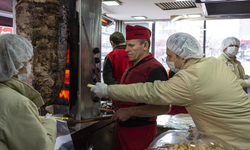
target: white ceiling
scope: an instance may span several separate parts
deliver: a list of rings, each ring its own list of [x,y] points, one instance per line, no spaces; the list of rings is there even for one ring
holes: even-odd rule
[[[178,9],[176,10],[163,10],[154,4],[155,3],[170,2],[175,2],[175,0],[120,0],[122,3],[122,5],[116,6],[108,6],[104,4],[103,5],[103,14],[105,14],[110,18],[115,20],[132,21],[139,21],[134,19],[130,16],[145,16],[147,17],[147,21],[166,20],[170,20],[170,16],[182,15],[193,14],[201,14],[203,17],[203,11],[201,5],[201,4],[196,3],[197,8]]]

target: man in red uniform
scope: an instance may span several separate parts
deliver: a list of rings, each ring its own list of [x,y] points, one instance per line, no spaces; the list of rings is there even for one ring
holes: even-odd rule
[[[110,35],[110,42],[113,49],[110,53],[109,52],[105,58],[103,70],[103,75],[104,83],[106,83],[108,85],[116,84],[120,84],[120,81],[123,74],[128,64],[128,60],[129,61],[127,52],[125,50],[126,48],[125,39],[122,33],[117,31]],[[115,103],[115,100],[112,100],[113,104]]]
[[[127,52],[125,50],[126,48],[125,39],[122,33],[117,31],[110,35],[110,42],[113,49],[114,50],[109,53],[108,53],[105,59],[103,70],[103,75],[104,83],[106,83],[108,85],[116,84],[120,84],[120,81],[123,74],[128,64],[128,60],[129,61]]]
[[[115,113],[112,117],[113,120],[117,120],[116,127],[116,132],[113,150],[144,150],[149,146],[157,132],[157,126],[156,119],[156,115],[167,114],[170,106],[147,105],[143,103],[122,102],[120,101],[115,103]],[[142,26],[134,26],[126,25],[126,52],[128,53],[129,63],[120,81],[121,84],[128,84],[149,82],[153,82],[156,80],[160,80],[164,81],[168,79],[167,73],[165,69],[153,56],[149,51],[150,45],[151,30]]]

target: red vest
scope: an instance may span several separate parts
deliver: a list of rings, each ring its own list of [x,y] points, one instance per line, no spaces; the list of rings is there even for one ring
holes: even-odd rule
[[[126,69],[127,66],[129,61],[127,52],[125,51],[126,47],[127,46],[119,46],[117,47],[106,56],[107,58],[108,56],[112,64],[113,71],[113,75],[116,81],[120,81],[125,69]]]
[[[147,148],[152,141],[154,135],[156,135],[157,131],[156,117],[133,117],[123,123],[117,121],[116,128],[116,133],[113,150],[143,150]],[[166,71],[164,67],[154,58],[152,54],[150,54],[144,58],[137,64],[133,67],[133,62],[129,62],[129,64],[126,69],[120,81],[121,84],[144,83],[145,82],[153,82],[154,79],[161,80],[166,80],[168,79]],[[115,111],[120,108],[133,106],[144,105],[146,104],[138,103],[128,102],[116,101],[115,106]]]

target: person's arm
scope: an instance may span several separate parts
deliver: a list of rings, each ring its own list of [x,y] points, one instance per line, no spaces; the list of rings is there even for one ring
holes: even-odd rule
[[[112,117],[111,119],[114,120],[125,121],[132,117],[153,117],[164,114],[167,114],[169,110],[169,105],[162,106],[156,105],[144,105],[142,106],[136,106],[121,108],[118,110],[116,112]]]
[[[243,79],[237,79],[237,82],[243,87],[241,88],[245,88],[248,87],[247,82]],[[250,81],[250,80],[249,79],[249,81]]]
[[[250,76],[249,75],[245,75],[245,79],[250,79]]]
[[[249,80],[250,78],[250,76],[245,74],[245,71],[242,65],[241,64],[243,75],[245,80]]]
[[[237,80],[243,88],[245,88],[250,87],[250,76],[246,75],[245,72],[245,71],[242,65],[240,63],[238,64],[239,72],[243,75],[243,79],[237,79]]]
[[[169,105],[162,106],[156,105],[145,105],[145,104],[141,106],[136,106],[121,108],[118,110],[116,112],[112,117],[111,119],[114,120],[125,121],[132,117],[154,117],[158,115],[167,114],[169,110]],[[162,67],[158,67],[151,71],[148,77],[147,83],[148,82],[153,82],[156,80],[166,81],[168,78],[166,70]],[[158,99],[154,100],[157,101],[157,100]]]
[[[3,130],[4,134],[5,132],[6,141],[5,141],[9,148],[14,150],[15,149],[44,150],[53,150],[54,148],[55,143],[56,139],[56,122],[50,119],[46,119],[40,120],[39,117],[38,111],[36,107],[33,102],[29,101],[25,101],[21,99],[18,103],[12,105],[15,105],[9,110],[10,114],[10,118],[6,118],[6,121]]]
[[[131,117],[154,117],[158,115],[167,114],[169,111],[169,105],[162,106],[158,105],[145,105],[143,106],[138,106],[130,107],[129,110],[130,108]],[[165,68],[161,67],[158,67],[151,71],[148,77],[147,83],[148,82],[153,82],[157,80],[163,81],[167,81],[168,80],[168,76],[166,71]],[[154,100],[157,101],[157,99]]]
[[[107,87],[109,97],[118,101],[135,102],[140,103],[144,103],[156,105],[168,105],[170,104],[182,106],[188,106],[192,103],[192,99],[194,99],[193,92],[192,82],[191,80],[184,77],[179,73],[174,75],[174,77],[167,81],[156,81],[152,83],[147,82],[145,83],[141,83],[126,85],[111,85]]]
[[[105,57],[104,65],[103,70],[103,75],[104,83],[106,83],[108,85],[116,84],[120,84],[120,82],[115,80],[114,76],[112,75],[114,74],[113,71],[112,63],[110,59],[108,58],[110,57]]]

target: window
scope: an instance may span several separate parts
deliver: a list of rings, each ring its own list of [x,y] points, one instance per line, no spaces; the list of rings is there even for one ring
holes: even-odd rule
[[[206,33],[206,57],[211,57],[209,56],[217,57],[221,54],[220,47],[223,39],[224,39],[227,37],[233,36],[237,38],[239,38],[239,30],[240,20],[238,19],[236,20],[209,20],[205,22],[207,22]]]
[[[196,38],[200,44],[203,50],[204,31],[206,31],[206,38],[205,57],[216,57],[221,54],[220,47],[222,40],[229,36],[233,36],[239,39],[241,44],[240,45],[239,52],[237,56],[238,59],[241,63],[244,68],[247,75],[250,75],[250,27],[249,29],[250,23],[250,19],[232,19],[228,20],[206,20],[206,29],[204,29],[204,20],[198,21],[178,21],[174,22],[168,21],[159,21],[155,22],[155,49],[154,56],[158,61],[162,63],[165,68],[168,69],[166,62],[166,42],[169,36],[174,33],[181,32],[185,32],[190,34]],[[152,31],[152,22],[147,22],[143,23],[142,22],[138,23],[126,23],[132,25],[140,25],[144,26],[148,28]],[[104,47],[106,46],[102,41],[102,46]],[[111,47],[109,41],[106,43]],[[112,48],[109,48],[109,52]],[[125,26],[124,29],[125,32]]]
[[[103,66],[104,60],[107,54],[113,50],[110,43],[109,38],[112,33],[115,32],[115,23],[109,26],[102,26],[102,31],[101,46],[101,79],[102,77],[101,81],[103,82],[102,72],[103,70]]]
[[[222,40],[228,37],[233,36],[239,39],[240,40],[240,44],[239,51],[237,55],[237,58],[241,63],[247,75],[250,75],[250,27],[249,29],[250,23],[250,19],[232,19],[230,20],[209,20],[207,21],[206,40],[206,57],[211,57],[209,56],[218,57],[221,53],[221,52],[220,48]]]
[[[198,40],[202,47],[203,43],[203,31],[204,21],[181,21],[173,22],[169,21],[165,21],[163,22],[156,22],[155,27],[155,58],[160,62],[161,62],[163,66],[167,69],[168,69],[168,67],[166,63],[166,42],[169,36],[170,36],[175,33],[179,32],[183,32],[188,33],[192,35]]]

